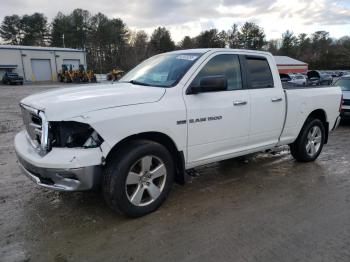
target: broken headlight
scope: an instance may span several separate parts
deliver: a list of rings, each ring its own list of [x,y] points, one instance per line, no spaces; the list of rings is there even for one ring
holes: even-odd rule
[[[52,147],[63,147],[72,148],[77,147],[90,148],[94,148],[100,146],[104,140],[100,136],[90,125],[83,123],[71,121],[64,121],[62,122],[50,122],[50,139]]]

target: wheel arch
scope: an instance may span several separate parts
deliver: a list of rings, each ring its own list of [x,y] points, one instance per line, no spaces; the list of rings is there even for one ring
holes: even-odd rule
[[[327,119],[327,115],[325,111],[322,109],[316,109],[311,112],[306,119],[304,124],[305,126],[306,121],[311,118],[318,119],[324,124],[325,132],[325,142],[323,143],[327,144],[328,140],[329,130],[329,123]]]
[[[163,133],[159,132],[144,132],[137,134],[131,135],[123,139],[113,146],[106,157],[106,161],[115,153],[119,151],[128,146],[131,141],[140,140],[147,140],[156,142],[162,145],[167,148],[173,158],[176,167],[175,180],[178,184],[185,184],[185,160],[183,151],[178,150],[176,143],[167,135]]]

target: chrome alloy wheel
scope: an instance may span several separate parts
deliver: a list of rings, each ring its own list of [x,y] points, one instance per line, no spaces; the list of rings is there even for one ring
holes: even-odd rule
[[[167,176],[167,173],[165,165],[163,161],[157,157],[149,155],[143,157],[135,162],[130,169],[126,179],[125,188],[127,196],[129,200],[133,205],[138,206],[145,206],[150,204],[156,200],[160,195],[164,188]]]
[[[319,126],[313,126],[309,131],[307,138],[306,149],[307,154],[311,157],[315,156],[318,152],[321,146],[322,138],[322,132]]]

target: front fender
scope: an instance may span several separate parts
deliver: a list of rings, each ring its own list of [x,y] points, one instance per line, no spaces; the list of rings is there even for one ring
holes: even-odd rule
[[[100,110],[88,113],[73,119],[72,120],[86,123],[95,129],[104,140],[104,142],[101,146],[104,156],[107,156],[111,149],[118,143],[128,137],[142,133],[156,132],[164,134],[172,139],[179,151],[186,152],[187,132],[187,127],[185,124],[179,125],[177,121],[186,119],[186,113],[182,98],[178,99],[171,107],[165,102],[160,101],[155,103],[134,105]]]

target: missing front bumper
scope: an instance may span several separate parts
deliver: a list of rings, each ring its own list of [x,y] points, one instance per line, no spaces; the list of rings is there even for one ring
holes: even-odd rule
[[[27,162],[18,155],[19,165],[26,176],[32,180],[35,183],[40,186],[51,189],[61,191],[81,191],[94,189],[99,187],[100,183],[101,171],[101,166],[92,166],[79,168],[69,169],[59,169],[43,168],[34,166]]]
[[[94,189],[99,187],[101,178],[102,162],[101,160],[103,156],[100,148],[93,148],[89,149],[77,148],[72,149],[66,148],[54,148],[47,154],[43,156],[39,154],[29,141],[26,131],[22,131],[16,135],[14,143],[16,152],[20,166],[24,172],[24,174],[37,184],[44,187],[56,190],[65,191],[78,191]]]

